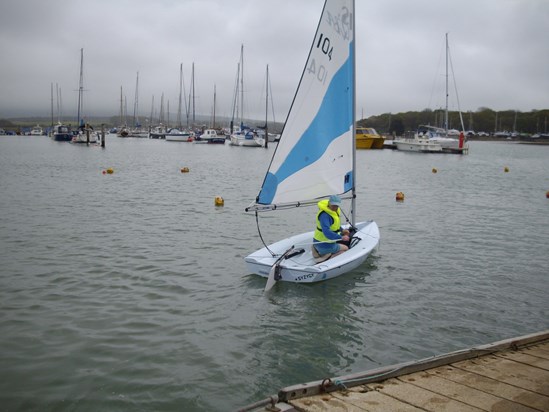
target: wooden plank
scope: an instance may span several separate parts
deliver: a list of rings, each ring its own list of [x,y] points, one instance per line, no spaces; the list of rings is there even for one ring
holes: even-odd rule
[[[549,397],[508,384],[494,379],[471,372],[449,366],[445,366],[428,371],[430,374],[442,377],[445,379],[494,395],[504,400],[508,400],[517,404],[533,408],[536,410],[544,410],[549,411]]]
[[[477,412],[482,410],[482,409],[471,406],[457,400],[452,399],[434,392],[400,380],[393,378],[381,384],[367,384],[368,388],[375,390],[406,403],[428,411],[439,412]]]
[[[428,372],[420,372],[399,378],[401,380],[423,388],[474,407],[487,411],[499,410],[497,411],[535,412],[535,409],[519,404],[507,399],[503,399],[499,397],[467,385],[462,384]],[[459,373],[462,371],[456,370],[454,373]]]
[[[453,366],[512,385],[544,395],[549,396],[549,387],[547,371],[497,356],[493,355],[489,355],[475,360],[464,361],[456,363]]]
[[[343,392],[337,392],[332,395],[345,399],[348,402],[369,412],[384,412],[388,411],[409,412],[420,412],[421,410],[407,403],[402,402],[396,399],[386,395],[378,391],[371,391],[365,385]]]
[[[323,395],[317,395],[305,398],[301,398],[293,400],[289,403],[301,412],[370,412],[366,410],[349,403],[348,402],[330,394],[325,394]]]
[[[545,359],[549,359],[549,344],[547,345],[538,345],[526,348],[523,349],[524,352],[533,356],[539,357]]]
[[[539,368],[543,369],[549,372],[549,359],[544,358],[531,355],[529,352],[516,352],[506,352],[498,353],[497,356],[507,359],[522,363]]]

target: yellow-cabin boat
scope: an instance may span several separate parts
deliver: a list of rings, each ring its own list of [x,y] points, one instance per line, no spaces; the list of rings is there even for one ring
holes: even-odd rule
[[[385,139],[377,133],[375,129],[371,128],[357,127],[356,130],[356,149],[382,149]]]

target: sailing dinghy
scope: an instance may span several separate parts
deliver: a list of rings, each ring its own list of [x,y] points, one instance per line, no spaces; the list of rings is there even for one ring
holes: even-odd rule
[[[342,228],[355,228],[356,232],[352,237],[350,250],[317,264],[312,252],[313,237],[314,231],[296,235],[267,246],[249,255],[244,259],[250,272],[268,278],[266,291],[278,281],[310,283],[330,279],[355,269],[364,262],[372,250],[378,245],[380,236],[377,224],[373,221],[355,223],[355,161],[355,31],[354,0],[326,0],[319,23],[301,79],[283,130],[258,196],[246,211],[263,212],[316,204],[334,193],[345,199],[350,199],[351,206],[350,221]]]

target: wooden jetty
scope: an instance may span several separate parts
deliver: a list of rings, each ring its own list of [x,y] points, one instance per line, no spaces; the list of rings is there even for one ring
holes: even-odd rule
[[[331,411],[337,412],[418,411],[489,411],[500,412],[549,411],[549,330],[542,332],[450,353],[418,361],[386,367],[365,372],[303,384],[294,385],[280,390],[277,394],[239,411],[263,411],[308,412]]]

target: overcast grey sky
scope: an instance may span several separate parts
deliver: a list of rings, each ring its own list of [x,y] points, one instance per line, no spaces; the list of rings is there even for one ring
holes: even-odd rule
[[[139,75],[139,116],[149,117],[153,94],[158,113],[161,93],[170,104],[170,118],[175,120],[179,90],[179,65],[183,62],[184,80],[188,92],[193,61],[195,65],[196,113],[212,114],[214,84],[217,91],[216,114],[230,116],[241,43],[244,47],[245,116],[264,118],[265,72],[268,63],[277,122],[284,121],[305,63],[323,5],[323,0],[3,0],[0,4],[0,117],[50,114],[50,84],[57,84],[61,90],[63,114],[76,113],[81,47],[84,51],[85,115],[116,115],[119,111],[121,85],[127,102],[127,113],[133,114],[137,71]],[[461,111],[487,107],[497,110],[516,110],[549,109],[549,0],[356,0],[357,44],[357,117],[444,107],[444,35],[449,32],[450,50]],[[450,110],[458,109],[454,88],[451,83]]]

